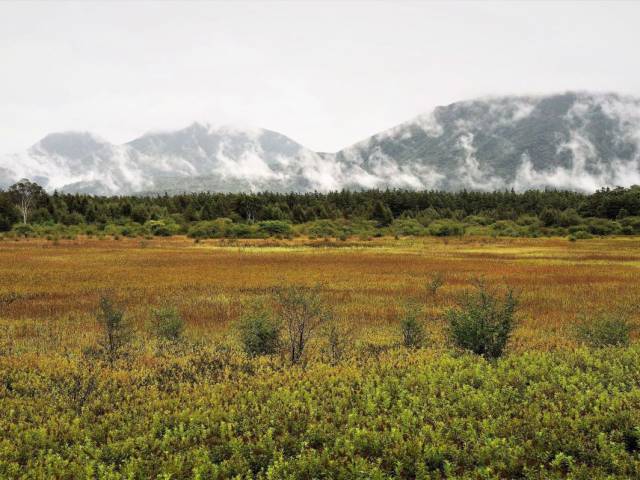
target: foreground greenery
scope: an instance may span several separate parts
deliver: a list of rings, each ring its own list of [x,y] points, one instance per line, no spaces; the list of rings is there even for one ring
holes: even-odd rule
[[[426,349],[410,350],[397,347],[381,351],[361,346],[349,360],[333,366],[317,360],[305,368],[289,365],[274,357],[249,358],[231,348],[182,345],[152,361],[134,357],[113,366],[92,364],[78,354],[17,359],[9,356],[0,357],[0,478],[356,478],[639,478],[640,469],[640,351],[637,347],[530,353],[504,357],[492,363],[479,356]]]
[[[407,191],[403,190],[290,194],[261,193],[253,194],[197,193],[183,195],[103,197],[75,194],[46,194],[38,185],[23,181],[5,192],[0,191],[0,229],[15,237],[46,236],[51,238],[70,237],[81,234],[131,236],[168,236],[185,233],[194,238],[259,238],[296,236],[347,238],[351,236],[366,238],[383,235],[410,236],[454,236],[468,234],[500,236],[569,236],[573,240],[605,235],[640,235],[640,187],[604,189],[590,195],[567,191],[489,192],[467,192]],[[25,204],[25,194],[29,196],[29,202]]]

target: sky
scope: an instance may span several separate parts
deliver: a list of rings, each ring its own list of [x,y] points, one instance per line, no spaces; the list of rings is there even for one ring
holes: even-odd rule
[[[244,2],[4,2],[0,2],[0,154],[24,150],[48,133],[68,130],[90,131],[114,143],[125,143],[149,131],[179,129],[196,121],[262,127],[283,133],[316,151],[335,151],[441,105],[480,96],[514,94],[545,94],[569,90],[608,91],[640,96],[640,68],[635,50],[640,43],[640,2],[367,2],[284,2],[266,1]]]

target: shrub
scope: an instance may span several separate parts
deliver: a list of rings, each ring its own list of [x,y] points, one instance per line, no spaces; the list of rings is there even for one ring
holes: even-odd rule
[[[117,359],[121,357],[127,345],[131,339],[131,332],[130,327],[124,316],[124,310],[117,306],[112,298],[108,295],[104,295],[100,298],[97,316],[97,320],[102,330],[102,334],[98,344],[100,349],[110,364],[113,365]]]
[[[599,348],[611,346],[627,346],[630,341],[630,335],[632,330],[632,326],[626,318],[612,315],[602,314],[590,319],[583,319],[577,327],[577,338],[591,347]]]
[[[590,218],[587,225],[588,232],[594,235],[607,235],[619,233],[620,229],[620,226],[617,222],[605,219],[599,218]]]
[[[154,335],[162,340],[176,341],[180,340],[183,334],[185,327],[185,322],[175,307],[163,307],[158,309],[154,309],[152,312],[151,328]]]
[[[270,311],[260,304],[252,304],[243,313],[239,322],[238,327],[241,341],[244,351],[250,356],[268,355],[277,352],[280,342],[280,325],[274,319]]]
[[[256,228],[252,225],[241,223],[233,224],[229,225],[225,235],[226,237],[237,238],[251,238],[256,236]]]
[[[320,293],[321,287],[318,285],[312,288],[296,286],[282,287],[274,289],[274,299],[277,312],[282,321],[284,329],[284,341],[289,354],[290,361],[295,364],[302,360],[305,349],[319,327],[327,323],[331,317],[331,313],[325,306]]]
[[[400,324],[401,328],[402,338],[403,345],[408,348],[419,348],[424,344],[425,336],[424,327],[419,319],[420,313],[420,307],[416,304],[410,304],[405,307],[405,312]]]
[[[227,231],[232,224],[231,220],[227,218],[221,218],[211,221],[203,221],[193,224],[188,230],[187,235],[192,238],[217,238],[224,237]]]
[[[310,237],[335,237],[339,236],[342,232],[341,226],[330,220],[317,220],[308,224],[305,229],[307,233]]]
[[[508,287],[502,298],[495,292],[488,289],[482,282],[477,282],[476,292],[467,292],[460,298],[458,306],[450,308],[445,312],[450,340],[458,347],[490,359],[495,359],[502,355],[515,324],[515,316],[517,305],[517,300],[513,290]]]
[[[281,235],[291,235],[293,231],[290,224],[288,222],[277,220],[271,220],[269,221],[263,221],[258,224],[258,231],[268,236]]]
[[[151,234],[155,236],[168,237],[179,233],[180,228],[178,224],[172,223],[168,223],[164,221],[160,220],[151,220],[147,222],[146,221],[145,226]]]
[[[36,233],[34,229],[31,225],[22,223],[23,224],[18,224],[13,227],[13,231],[17,236],[26,238],[35,236]]]
[[[408,236],[418,236],[425,235],[427,232],[425,228],[418,221],[414,219],[398,219],[393,222],[391,227],[392,231],[397,235]]]
[[[463,235],[465,230],[463,225],[458,222],[445,220],[436,220],[429,225],[428,229],[430,234],[436,236],[450,236]]]

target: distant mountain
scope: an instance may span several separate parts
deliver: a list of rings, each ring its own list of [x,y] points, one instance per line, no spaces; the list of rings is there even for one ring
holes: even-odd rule
[[[336,157],[340,163],[360,168],[363,173],[360,182],[365,184],[368,174],[400,179],[409,187],[455,190],[464,188],[486,190],[513,188],[517,190],[547,187],[591,191],[604,186],[640,184],[640,99],[619,96],[614,94],[598,95],[582,93],[568,94],[540,97],[501,97],[460,102],[437,108],[432,112],[374,136],[338,153]]]
[[[567,93],[552,96],[487,98],[460,102],[441,107],[335,153],[313,152],[285,136],[269,130],[226,127],[217,128],[197,123],[179,131],[150,133],[123,145],[113,145],[88,133],[60,133],[47,136],[23,153],[0,158],[0,188],[21,177],[31,178],[51,190],[105,194],[175,191],[301,191],[397,187],[417,189],[474,190],[557,188],[591,191],[604,186],[640,184],[640,99],[610,94]]]

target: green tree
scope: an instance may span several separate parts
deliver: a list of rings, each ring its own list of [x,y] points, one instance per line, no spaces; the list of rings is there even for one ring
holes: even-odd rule
[[[32,182],[27,179],[21,179],[21,180],[9,188],[8,193],[22,217],[22,220],[24,224],[28,223],[30,213],[34,207],[38,205],[42,198],[47,196],[44,189],[36,183]]]
[[[390,209],[386,204],[381,201],[378,201],[374,204],[371,215],[371,219],[376,221],[378,227],[384,227],[388,226],[392,223],[393,219],[393,215]]]

